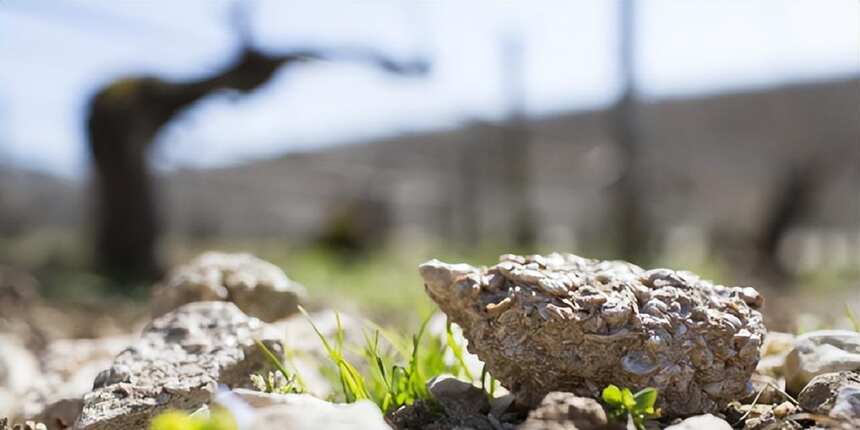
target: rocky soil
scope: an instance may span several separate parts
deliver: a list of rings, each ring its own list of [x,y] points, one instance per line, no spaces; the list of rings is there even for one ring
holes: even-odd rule
[[[93,339],[34,339],[22,314],[33,294],[7,282],[0,286],[0,415],[0,429],[147,429],[154,417],[168,410],[182,410],[203,417],[220,406],[230,411],[240,429],[412,429],[539,430],[636,428],[633,420],[614,419],[618,414],[600,396],[609,383],[635,391],[655,387],[662,416],[641,423],[646,428],[695,429],[742,429],[860,428],[860,332],[835,330],[815,331],[798,336],[765,330],[760,312],[764,298],[753,288],[720,286],[688,272],[660,269],[646,270],[626,262],[592,260],[566,254],[524,256],[504,255],[496,266],[480,267],[431,261],[419,266],[426,291],[448,318],[461,328],[475,374],[484,368],[506,388],[491,396],[479,384],[445,375],[427,375],[427,398],[383,412],[369,400],[340,404],[324,400],[335,388],[318,372],[327,355],[306,320],[295,314],[305,291],[274,265],[246,254],[207,253],[174,271],[155,288],[152,316],[136,330]],[[304,394],[259,392],[251,383],[251,374],[265,374],[272,367],[255,340],[277,354],[289,351],[309,390]],[[337,319],[329,309],[311,315],[324,336],[336,331]],[[346,340],[363,338],[361,318],[342,318]]]

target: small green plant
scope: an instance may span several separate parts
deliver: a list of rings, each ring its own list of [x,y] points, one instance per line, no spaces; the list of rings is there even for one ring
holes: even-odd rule
[[[286,394],[291,393],[301,393],[305,392],[305,385],[298,373],[288,371],[282,362],[265,344],[258,340],[255,340],[256,345],[280,374],[283,378],[278,378],[276,374],[271,371],[264,375],[255,374],[250,376],[252,384],[260,391],[270,393]]]
[[[250,375],[252,385],[259,391],[267,393],[284,394],[298,394],[306,392],[304,387],[298,382],[294,376],[289,379],[280,378],[275,372],[269,372],[265,374],[254,374]]]
[[[367,398],[377,404],[383,412],[387,413],[403,405],[409,405],[420,399],[432,405],[434,401],[426,385],[430,378],[443,374],[450,374],[458,377],[464,374],[470,381],[474,379],[465,362],[464,349],[456,339],[449,323],[444,336],[427,336],[427,328],[431,314],[423,320],[417,333],[409,337],[393,334],[369,321],[364,322],[374,330],[364,332],[364,345],[357,353],[365,358],[366,365],[361,366],[351,363],[346,354],[346,337],[340,316],[336,314],[336,330],[329,340],[317,326],[304,309],[300,309],[307,319],[322,343],[334,371],[329,373],[340,390],[340,399],[348,403]],[[267,385],[265,379],[257,382],[267,390],[276,389]],[[446,360],[446,352],[450,348],[454,360]],[[287,380],[291,380],[287,371],[277,367]],[[270,359],[275,356],[269,352]]]
[[[209,417],[196,417],[180,411],[167,411],[154,418],[150,425],[150,430],[238,430],[238,427],[233,417],[228,411],[216,408],[211,410]]]
[[[367,385],[364,378],[355,365],[348,361],[344,354],[345,333],[343,327],[339,314],[336,314],[336,329],[333,341],[329,342],[319,329],[313,322],[310,316],[302,306],[298,308],[306,318],[321,341],[329,359],[336,368],[339,381],[344,398],[345,403],[352,403],[359,400],[371,399],[371,396],[367,389]]]
[[[388,412],[400,406],[414,403],[417,399],[430,400],[431,396],[426,386],[427,368],[432,366],[426,366],[427,362],[422,360],[421,349],[421,339],[425,330],[426,320],[418,333],[412,337],[411,347],[407,350],[400,352],[401,356],[409,356],[407,365],[398,364],[393,357],[382,352],[379,346],[380,330],[375,330],[372,336],[365,334],[365,357],[368,363],[373,384],[372,397],[384,412]]]
[[[660,417],[660,409],[655,409],[655,405],[658,395],[658,391],[654,388],[646,388],[634,394],[627,388],[621,388],[610,384],[602,391],[602,398],[608,407],[610,418],[617,421],[624,420],[629,416],[638,430],[645,430],[645,422],[649,419]]]

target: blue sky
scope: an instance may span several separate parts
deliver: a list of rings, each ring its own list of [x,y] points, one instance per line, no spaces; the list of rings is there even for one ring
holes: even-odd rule
[[[532,115],[605,106],[614,100],[618,92],[615,50],[617,42],[616,1],[366,0],[310,1],[255,0],[253,34],[258,45],[271,52],[302,46],[371,46],[400,58],[423,56],[433,61],[433,71],[427,78],[395,78],[356,64],[320,63],[284,71],[258,92],[237,101],[219,94],[204,100],[160,133],[156,160],[162,168],[221,165],[300,149],[457,125],[473,119],[499,119],[506,112],[500,43],[506,34],[520,34],[524,50],[523,63],[527,111]],[[237,46],[226,16],[232,1],[208,0],[163,1],[129,0],[0,0],[0,163],[13,163],[70,177],[80,177],[87,171],[82,109],[87,98],[98,86],[123,75],[149,73],[172,79],[195,78],[217,70],[228,61]],[[637,78],[644,97],[655,98],[719,92],[860,74],[860,3],[855,0],[643,0],[638,3]]]

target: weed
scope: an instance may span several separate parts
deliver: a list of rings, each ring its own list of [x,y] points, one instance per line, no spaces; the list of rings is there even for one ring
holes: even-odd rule
[[[336,368],[339,381],[344,398],[346,403],[352,403],[359,400],[372,399],[367,389],[367,385],[363,377],[356,367],[345,358],[344,351],[345,334],[339,314],[336,314],[336,322],[337,326],[333,341],[329,342],[312,320],[307,312],[302,306],[298,308],[306,318],[321,341],[330,361]]]
[[[602,398],[609,408],[609,412],[610,418],[617,421],[626,419],[629,415],[637,429],[641,430],[645,430],[645,423],[648,419],[660,417],[660,410],[654,408],[658,395],[657,389],[649,387],[642,390],[634,394],[627,388],[621,388],[610,384],[602,391]]]
[[[417,334],[412,337],[411,347],[408,351],[409,360],[405,366],[395,362],[394,358],[383,353],[379,346],[380,330],[375,330],[372,336],[365,334],[365,357],[368,362],[373,389],[373,398],[383,411],[387,412],[405,404],[410,404],[419,399],[430,400],[430,395],[426,387],[426,370],[431,366],[427,366],[420,353],[421,339],[425,330],[426,321]]]
[[[261,350],[268,360],[275,368],[279,372],[283,378],[277,378],[275,373],[269,372],[265,375],[251,375],[252,384],[259,390],[264,392],[284,394],[291,393],[301,393],[305,392],[305,385],[298,373],[288,371],[282,362],[265,344],[258,340],[255,340],[257,347]]]
[[[462,375],[473,381],[473,376],[466,366],[464,349],[454,336],[450,323],[446,327],[445,338],[427,335],[427,328],[431,315],[426,316],[415,335],[407,337],[392,333],[371,322],[365,322],[372,330],[364,332],[364,346],[359,350],[367,365],[361,367],[349,361],[345,353],[345,334],[340,317],[336,313],[337,329],[329,340],[316,325],[304,309],[300,309],[308,320],[321,342],[328,356],[330,364],[334,369],[333,376],[343,401],[348,403],[364,399],[373,400],[385,414],[403,405],[409,405],[418,400],[435,403],[426,385],[429,379],[445,373],[458,377]],[[450,349],[454,359],[446,362],[446,352]]]

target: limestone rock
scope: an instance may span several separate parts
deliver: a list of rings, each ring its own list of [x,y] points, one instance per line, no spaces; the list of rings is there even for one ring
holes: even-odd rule
[[[32,415],[26,414],[27,408],[27,404],[24,405],[25,416],[32,418],[38,422],[44,423],[47,430],[63,430],[71,427],[80,415],[83,407],[83,399],[80,397],[75,398],[71,397],[55,400],[46,404],[40,409],[38,414]]]
[[[481,389],[475,386],[470,383],[459,380],[453,377],[439,376],[428,382],[427,387],[429,391],[445,412],[450,417],[460,418],[475,415],[486,415],[490,409],[489,401],[485,392]]]
[[[645,270],[627,262],[591,260],[568,254],[553,254],[545,256],[502,256],[500,264],[482,270],[465,264],[451,265],[434,260],[419,266],[427,293],[452,320],[462,327],[470,350],[486,363],[490,372],[524,404],[535,405],[550,391],[565,391],[588,397],[598,397],[602,388],[610,383],[635,389],[652,386],[661,390],[660,405],[668,416],[715,412],[726,404],[746,394],[749,379],[759,359],[759,350],[765,331],[759,309],[763,299],[754,289],[715,285],[690,273],[665,269]]]
[[[666,430],[731,430],[732,426],[723,419],[710,414],[696,416],[690,417],[677,424],[667,427]]]
[[[22,415],[46,424],[49,430],[65,428],[72,425],[80,414],[83,405],[82,396],[92,389],[92,382],[101,371],[110,366],[115,356],[134,341],[131,336],[114,336],[97,339],[64,339],[51,341],[42,354],[42,376],[36,385],[30,388],[23,397]]]
[[[790,415],[798,411],[799,408],[790,401],[785,401],[780,404],[773,407],[772,412],[776,418],[780,419],[784,419]]]
[[[844,330],[822,330],[807,333],[800,336],[795,340],[793,348],[786,358],[784,370],[788,392],[794,394],[798,393],[816,376],[826,373],[856,370],[860,369],[860,333]]]
[[[450,376],[438,376],[427,383],[427,388],[433,397],[433,402],[418,400],[410,405],[404,405],[388,414],[387,421],[397,430],[445,430],[450,429],[495,430],[501,428],[505,411],[511,403],[509,399],[500,399],[499,404],[494,405],[497,409],[496,414],[492,414],[492,405],[484,391],[468,382],[462,381]]]
[[[247,429],[254,430],[315,430],[319,429],[332,430],[350,430],[354,429],[371,430],[391,430],[391,427],[387,425],[379,408],[371,402],[364,400],[349,404],[333,404],[306,394],[270,394],[255,392],[248,390],[234,390],[233,393],[253,408],[253,417]]]
[[[798,396],[798,401],[805,410],[818,414],[831,416],[835,418],[860,419],[860,372],[839,372],[818,375],[810,381]]]
[[[860,387],[856,386],[840,388],[833,407],[830,412],[831,417],[844,418],[851,420],[856,424],[860,425]]]
[[[118,355],[109,369],[100,373],[94,383],[93,391],[84,396],[83,410],[74,428],[81,430],[112,429],[120,428],[132,430],[145,428],[153,415],[168,409],[193,410],[208,402],[214,394],[219,384],[235,387],[249,384],[249,375],[268,366],[267,360],[253,342],[264,333],[263,323],[242,313],[234,304],[225,302],[199,302],[189,304],[154,320],[146,327],[139,341]],[[264,337],[263,342],[277,352],[281,351],[280,343]]]
[[[246,314],[268,321],[274,321],[296,313],[298,304],[306,292],[302,286],[290,280],[280,268],[268,262],[246,253],[235,254],[215,252],[206,252],[190,262],[174,269],[155,289],[153,295],[153,311],[156,317],[187,303],[202,301],[229,301],[234,303]]]
[[[21,405],[21,395],[40,380],[39,366],[36,358],[17,337],[10,335],[0,335],[0,416],[18,416]]]
[[[16,337],[9,335],[0,335],[0,387],[14,393],[22,393],[35,383],[40,376],[40,372],[38,362],[36,358]]]
[[[777,378],[783,376],[783,370],[786,357],[792,349],[794,344],[795,336],[789,333],[775,332],[768,332],[764,339],[761,349],[761,358],[755,371],[759,374]]]
[[[749,404],[755,402],[762,404],[770,404],[777,403],[784,397],[778,390],[784,390],[781,381],[769,376],[754,373],[750,379],[752,391],[745,397],[739,399],[741,402]]]
[[[501,428],[511,428],[509,424],[501,424],[499,419],[491,415],[477,414],[456,417],[448,416],[444,411],[440,411],[438,406],[422,400],[418,400],[410,405],[404,405],[386,415],[386,421],[394,428],[398,430],[447,430],[451,429],[476,430],[497,430]]]
[[[607,426],[607,416],[601,405],[595,399],[579,397],[571,393],[561,392],[552,392],[547,394],[538,406],[530,412],[526,421],[518,427],[518,430],[552,430],[573,429],[580,430],[601,429]]]
[[[45,425],[41,423],[30,421],[25,422],[22,424],[17,424],[10,428],[9,423],[7,418],[0,418],[0,430],[46,430]]]

